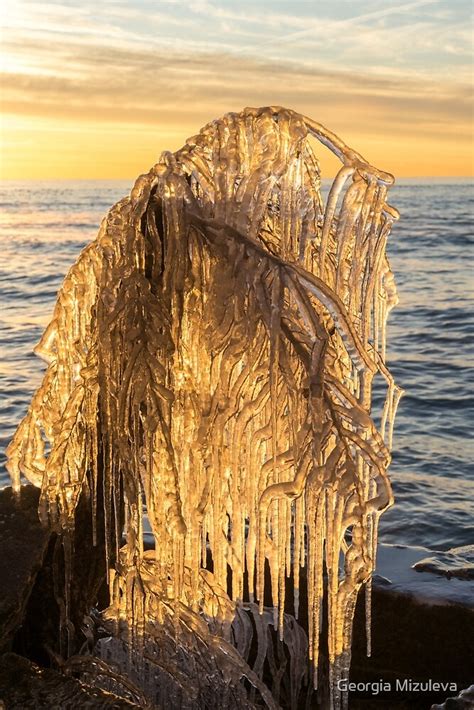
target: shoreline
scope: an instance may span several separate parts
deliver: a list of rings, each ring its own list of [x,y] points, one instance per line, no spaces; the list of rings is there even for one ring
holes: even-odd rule
[[[426,571],[418,572],[412,568],[413,560],[418,561],[430,551],[425,548],[413,548],[381,544],[379,548],[377,570],[373,578],[372,607],[372,655],[368,659],[366,654],[364,594],[359,594],[354,624],[351,671],[349,685],[351,709],[378,707],[381,701],[389,702],[392,709],[408,707],[422,709],[428,707],[426,703],[439,703],[470,686],[468,659],[474,656],[474,640],[468,630],[474,627],[474,580],[468,578],[456,579]],[[49,533],[42,528],[35,512],[40,491],[32,486],[23,486],[19,502],[15,500],[9,488],[0,490],[0,561],[4,589],[0,609],[0,652],[19,652],[20,641],[31,623],[27,618],[38,605],[34,598],[38,594],[37,581],[46,559]],[[28,677],[40,672],[27,665],[32,661],[15,661],[10,658],[9,663],[19,664]],[[48,604],[44,597],[39,603]]]

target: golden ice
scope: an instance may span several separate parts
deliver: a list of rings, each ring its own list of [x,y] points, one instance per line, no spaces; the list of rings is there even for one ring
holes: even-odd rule
[[[394,177],[373,167],[321,125],[288,109],[269,107],[228,114],[210,123],[175,153],[165,153],[150,172],[138,178],[129,196],[116,204],[103,221],[97,239],[84,250],[62,284],[52,321],[35,351],[48,362],[48,370],[9,448],[9,470],[17,489],[22,475],[41,488],[41,515],[61,529],[70,529],[81,490],[90,496],[94,512],[104,516],[108,563],[143,576],[142,594],[161,594],[169,605],[119,604],[120,584],[112,588],[112,609],[127,616],[130,626],[143,624],[140,614],[179,613],[179,607],[226,620],[244,596],[244,575],[248,575],[249,602],[258,601],[262,612],[267,562],[276,624],[283,639],[287,577],[294,587],[295,606],[307,603],[309,618],[309,656],[317,669],[323,594],[327,595],[331,701],[333,708],[345,707],[347,701],[338,689],[349,673],[353,613],[359,589],[365,582],[370,600],[370,577],[375,565],[378,517],[393,502],[387,471],[393,421],[400,393],[385,363],[386,320],[397,294],[384,247],[397,213],[385,200]],[[335,153],[343,163],[323,203],[315,138]],[[371,418],[372,382],[379,373],[386,384],[386,399],[380,423]],[[146,513],[156,540],[153,562],[143,550],[143,518]],[[300,566],[307,566],[308,599],[299,599]],[[121,548],[120,507],[125,506],[125,547]]]

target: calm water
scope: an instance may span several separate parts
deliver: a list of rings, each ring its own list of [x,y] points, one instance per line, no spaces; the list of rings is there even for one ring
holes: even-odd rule
[[[435,550],[474,543],[474,476],[470,466],[473,460],[474,394],[472,376],[472,337],[474,329],[472,310],[472,238],[474,192],[471,184],[402,180],[391,192],[391,201],[403,215],[391,235],[390,256],[399,286],[400,304],[392,313],[389,331],[389,363],[398,383],[406,390],[396,421],[395,452],[391,471],[396,503],[381,519],[381,541],[424,545]],[[32,351],[51,315],[56,293],[66,272],[84,245],[95,237],[100,220],[111,205],[130,190],[130,183],[121,181],[35,182],[0,182],[0,455],[0,485],[7,485],[4,450],[42,377],[43,365]]]

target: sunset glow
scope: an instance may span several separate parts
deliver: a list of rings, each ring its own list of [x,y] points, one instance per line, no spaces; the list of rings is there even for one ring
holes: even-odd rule
[[[163,149],[176,150],[197,127],[227,111],[270,104],[288,106],[331,127],[350,145],[355,145],[370,162],[397,175],[472,175],[471,51],[470,2],[425,0],[380,3],[367,0],[328,2],[210,2],[203,0],[129,3],[113,0],[100,3],[32,2],[7,0],[2,29],[2,73],[1,176],[7,178],[127,178],[148,169]],[[322,156],[323,171],[332,169]]]

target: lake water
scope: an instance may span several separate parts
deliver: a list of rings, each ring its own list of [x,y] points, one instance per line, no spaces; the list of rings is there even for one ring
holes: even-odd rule
[[[423,180],[402,180],[390,191],[390,202],[400,210],[403,219],[394,227],[390,240],[389,252],[399,289],[400,303],[390,316],[388,362],[398,383],[406,390],[396,420],[393,462],[390,471],[397,504],[381,518],[380,541],[442,549],[474,543],[474,495],[473,452],[474,396],[472,368],[474,322],[472,303],[473,280],[472,265],[474,192],[471,182],[456,180]],[[0,486],[8,484],[4,451],[18,422],[24,415],[33,392],[40,382],[44,366],[32,351],[51,315],[58,287],[82,248],[95,237],[101,219],[112,204],[129,191],[131,183],[126,181],[6,181],[0,184]]]

